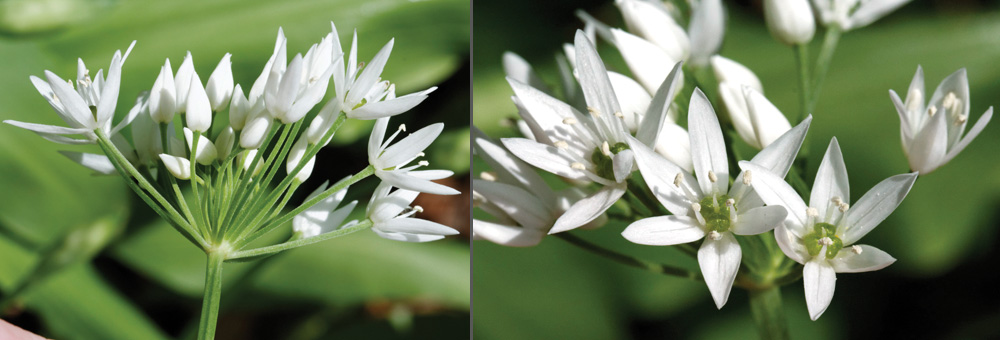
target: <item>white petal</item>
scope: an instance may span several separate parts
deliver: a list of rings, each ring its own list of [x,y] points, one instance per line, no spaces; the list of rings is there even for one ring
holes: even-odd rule
[[[877,184],[863,196],[846,212],[845,223],[847,227],[842,238],[844,245],[853,244],[869,232],[891,214],[902,201],[918,177],[918,173],[911,173],[893,176]]]
[[[913,142],[908,149],[907,155],[911,169],[926,174],[933,171],[942,164],[947,151],[948,139],[946,116],[945,112],[941,112],[930,118],[930,122],[914,137]]]
[[[387,130],[389,119],[388,117],[377,119],[370,135],[367,150],[369,161],[373,163],[380,157],[381,147],[383,143],[385,134]]]
[[[277,86],[277,91],[273,97],[265,97],[265,103],[268,109],[274,117],[284,121],[288,120],[287,115],[298,96],[301,84],[300,80],[303,72],[303,62],[301,54],[297,54],[288,65],[286,70],[281,76],[280,81]],[[269,81],[269,85],[274,84]]]
[[[655,91],[668,75],[672,68],[681,59],[671,56],[668,52],[648,41],[618,29],[613,29],[614,42],[635,78],[651,93]]]
[[[522,160],[531,165],[563,177],[580,180],[590,180],[583,170],[576,169],[571,166],[575,161],[572,157],[556,147],[546,145],[526,139],[520,138],[504,138],[501,141],[508,150]]]
[[[114,115],[117,104],[121,82],[122,63],[125,61],[120,56],[120,51],[116,51],[111,63],[106,81],[101,86],[101,99],[96,108],[96,116],[98,124],[103,124],[106,122],[110,122]],[[133,41],[132,46],[136,43]],[[98,76],[98,81],[101,79]]]
[[[705,232],[692,217],[684,216],[679,216],[671,215],[669,216],[659,216],[646,218],[633,222],[622,232],[622,236],[629,241],[634,243],[646,245],[663,246],[682,244],[696,241],[705,237]]]
[[[588,197],[574,203],[555,223],[549,234],[571,230],[579,227],[599,217],[626,192],[627,185],[623,183],[615,185],[608,185]]]
[[[579,75],[579,81],[589,108],[597,111],[596,120],[604,123],[596,125],[603,130],[601,134],[611,142],[623,142],[625,132],[620,120],[614,114],[622,112],[610,82],[603,62],[591,43],[582,31],[578,30],[575,39],[575,43],[577,59],[577,71]],[[666,77],[666,71],[662,76]]]
[[[745,66],[735,61],[719,55],[711,56],[711,64],[716,78],[720,83],[725,82],[734,85],[735,88],[740,89],[744,86],[748,86],[758,92],[763,92],[763,88],[761,82],[754,72]]]
[[[690,43],[687,33],[676,22],[663,7],[654,2],[628,0],[616,2],[622,13],[629,31],[634,33],[651,42],[670,54],[678,60],[686,59],[690,48]]]
[[[553,191],[537,173],[532,167],[518,159],[488,137],[473,125],[471,130],[472,146],[478,156],[497,174],[499,181],[509,183],[517,183],[531,192],[547,206],[552,206],[556,199]]]
[[[309,145],[308,141],[305,135],[301,135],[292,147],[289,152],[286,159],[286,173],[291,174],[299,165],[302,161],[306,153],[307,149]],[[300,171],[305,170],[305,165]]]
[[[196,74],[193,74],[191,79],[190,92],[187,97],[186,112],[187,127],[194,131],[203,132],[208,132],[212,122],[212,108],[204,88]]]
[[[991,119],[993,111],[992,105],[977,121],[976,123],[962,139],[950,149],[943,159],[942,164],[945,164],[949,162],[969,144],[986,126]]]
[[[725,19],[721,0],[701,0],[698,4],[692,11],[688,32],[689,32],[691,44],[691,56],[692,62],[696,65],[704,65],[708,63],[710,57],[718,52],[722,44],[725,27]]]
[[[751,121],[746,95],[751,91],[748,86],[731,83],[723,81],[719,83],[719,94],[734,127],[740,138],[751,146],[760,149],[759,141],[754,131],[754,127]]]
[[[669,121],[673,123],[672,119],[668,115],[669,110],[676,94],[683,82],[683,71],[681,70],[682,62],[678,62],[673,68],[670,73],[659,87],[651,101],[639,127],[636,134],[636,138],[648,146],[653,147],[658,140],[659,136],[663,131],[665,123]]]
[[[260,147],[269,131],[273,120],[268,114],[262,114],[250,120],[241,132],[240,135],[240,146],[245,149],[256,149]]]
[[[81,134],[91,131],[90,129],[84,128],[71,128],[59,126],[30,123],[11,120],[5,120],[4,123],[39,133],[64,135]]]
[[[622,183],[633,171],[634,164],[633,151],[626,149],[614,155],[612,159],[613,165],[613,171],[616,182]]]
[[[727,154],[720,125],[710,102],[701,90],[696,89],[692,97],[689,109],[689,125],[692,157],[695,173],[703,193],[726,193],[728,188],[729,174]],[[717,178],[714,183],[710,180],[709,172],[713,172]]]
[[[701,194],[694,179],[687,172],[658,154],[634,138],[628,137],[629,145],[635,154],[636,162],[646,184],[657,199],[668,211],[678,216],[687,216],[690,208],[691,203],[683,192],[674,184],[677,174],[682,174],[681,186],[693,191],[697,195]]]
[[[396,241],[411,242],[415,242],[419,243],[433,241],[442,239],[446,236],[440,235],[410,234],[406,233],[384,232],[377,229],[372,229],[372,231],[381,237],[387,239]]]
[[[779,205],[785,207],[788,213],[786,220],[786,226],[795,230],[802,228],[806,221],[806,212],[807,206],[791,186],[782,179],[761,166],[746,161],[742,161],[738,164],[743,171],[752,171],[752,179],[751,184],[753,188],[765,203],[769,205]]]
[[[225,108],[225,105],[229,104],[231,97],[233,93],[234,83],[231,64],[231,53],[226,53],[208,79],[208,84],[206,90],[213,111],[219,111]]]
[[[732,233],[721,233],[721,238],[717,240],[706,237],[698,252],[698,260],[703,276],[712,296],[717,308],[721,309],[726,303],[741,262],[741,248]]]
[[[352,90],[347,94],[346,103],[359,103],[368,90],[378,81],[388,59],[394,44],[394,39],[391,39],[373,58],[362,71],[353,85]]]
[[[483,197],[522,226],[533,229],[546,229],[555,221],[554,217],[542,202],[527,191],[515,186],[503,183],[480,180],[474,180],[473,185],[477,194]]]
[[[786,117],[768,100],[760,93],[750,89],[746,95],[747,104],[750,121],[757,140],[757,144],[763,147],[767,146],[786,132],[792,128]]]
[[[808,311],[812,320],[817,320],[827,308],[832,300],[834,293],[836,281],[836,273],[833,268],[823,259],[811,261],[806,263],[803,269],[803,276],[804,288]]]
[[[222,161],[226,160],[229,156],[230,152],[232,152],[235,141],[235,132],[232,127],[228,126],[219,134],[215,142],[218,153],[219,160]]]
[[[784,134],[759,152],[751,160],[751,162],[767,169],[776,175],[784,178],[791,166],[802,144],[807,133],[813,117],[810,115],[795,127]],[[736,182],[741,182],[739,178]]]
[[[854,29],[866,26],[911,1],[909,0],[878,0],[874,1],[861,1],[859,6],[850,17],[850,25],[849,29]]]
[[[896,109],[900,119],[902,143],[904,148],[904,151],[908,153],[909,146],[915,136],[911,126],[912,122],[910,120],[908,111],[904,103],[900,99],[894,90],[889,90],[891,99]]]
[[[115,174],[117,171],[112,162],[104,155],[66,151],[58,151],[62,154],[73,161],[100,174],[107,175]]]
[[[188,98],[193,77],[196,77],[192,57],[189,50],[178,69],[174,78],[176,89],[176,96],[177,102],[175,106],[177,110],[186,110]]]
[[[765,233],[781,225],[787,216],[787,210],[781,206],[776,205],[772,206],[768,206],[753,208],[739,214],[736,222],[732,227],[732,232],[738,235],[755,235]]]
[[[457,230],[438,223],[416,218],[395,218],[388,221],[378,223],[373,227],[385,232],[404,233],[411,234],[434,235],[455,235],[459,233]]]
[[[85,127],[92,130],[98,128],[97,123],[83,99],[70,85],[55,74],[49,71],[44,72],[54,94],[70,117],[81,127]]]
[[[402,189],[410,190],[432,194],[441,195],[453,195],[461,193],[456,190],[447,186],[414,176],[412,172],[397,170],[388,171],[380,170],[376,170],[375,173],[380,179]]]
[[[325,104],[318,114],[314,117],[306,131],[310,143],[315,145],[324,141],[320,140],[328,133],[340,112],[342,104],[339,100],[333,99]],[[376,151],[381,143],[384,136],[385,127],[378,137],[377,144],[374,146]],[[373,136],[370,136],[370,143]],[[373,134],[376,132],[373,130]]]
[[[532,128],[532,134],[536,140],[542,143],[551,145],[558,141],[567,142],[582,157],[585,148],[594,148],[587,142],[598,138],[590,133],[591,119],[583,115],[571,106],[536,89],[512,79],[507,79],[509,83],[517,101],[524,109],[520,113],[528,126]],[[568,119],[574,120],[581,124],[586,128],[575,128],[564,123]]]
[[[661,131],[658,135],[655,146],[655,151],[689,173],[693,173],[693,166],[691,154],[690,140],[690,136],[686,130],[678,125],[672,123],[668,123],[661,126]]]
[[[350,118],[366,120],[392,116],[408,111],[419,104],[429,96],[427,95],[437,89],[435,86],[420,92],[410,94],[392,99],[370,103],[363,105],[357,109],[351,111],[348,115]]]
[[[781,225],[774,229],[775,237],[777,243],[784,254],[793,260],[804,265],[809,257],[808,251],[804,246],[799,238],[798,238],[783,225]]]
[[[639,125],[641,118],[648,109],[652,98],[646,90],[639,84],[630,78],[618,73],[609,71],[608,76],[618,100],[624,117],[626,127],[631,131],[636,131]]]
[[[837,139],[833,136],[815,177],[810,197],[810,206],[817,209],[818,216],[827,216],[827,208],[831,206],[831,199],[838,197],[844,202],[851,202],[847,170],[843,158]]]
[[[515,53],[507,51],[508,52],[504,52],[502,62],[505,73],[507,77],[516,80],[521,83],[527,84],[532,87],[548,93],[548,89],[544,82],[537,76],[532,67],[527,61]]]
[[[231,101],[229,109],[230,126],[236,130],[242,130],[246,123],[249,111],[249,104],[243,92],[243,90],[240,84],[236,84],[231,96]]]
[[[473,232],[476,238],[486,240],[501,245],[513,247],[529,247],[537,245],[546,234],[546,230],[540,230],[507,225],[474,219],[473,222]]]
[[[191,175],[190,167],[191,167],[189,160],[184,158],[174,156],[166,154],[160,154],[159,156],[166,168],[171,174],[179,179],[184,180],[190,179]]]
[[[379,167],[386,168],[397,166],[407,161],[412,159],[425,150],[440,134],[444,127],[444,123],[436,123],[425,127],[413,133],[389,147],[378,157],[380,162]]]
[[[199,133],[197,148],[193,148],[192,146],[194,142],[194,134],[190,129],[184,128],[184,134],[187,142],[188,150],[194,150],[196,161],[200,164],[207,165],[213,163],[218,157],[217,149],[207,137]]]
[[[883,269],[897,260],[880,249],[866,245],[855,245],[851,247],[846,247],[839,251],[837,255],[829,261],[837,273],[853,273],[873,271]],[[860,253],[855,253],[852,247],[859,247]]]

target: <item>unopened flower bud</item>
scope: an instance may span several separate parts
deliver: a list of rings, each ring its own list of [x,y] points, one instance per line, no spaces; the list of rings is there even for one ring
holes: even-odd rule
[[[212,110],[217,112],[224,108],[230,101],[233,91],[234,83],[231,64],[231,54],[227,53],[222,59],[208,79],[206,91]]]
[[[811,41],[815,32],[815,20],[808,0],[765,0],[764,5],[765,17],[767,25],[772,35],[779,41],[785,44],[792,45],[803,44]]]

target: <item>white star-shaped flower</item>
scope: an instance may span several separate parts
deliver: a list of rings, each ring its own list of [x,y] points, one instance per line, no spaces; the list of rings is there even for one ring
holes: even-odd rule
[[[409,206],[420,193],[416,191],[400,189],[391,192],[392,186],[387,182],[382,182],[376,189],[367,208],[367,216],[373,223],[372,230],[381,237],[392,240],[410,242],[427,242],[441,239],[449,235],[457,235],[458,231],[444,225],[426,220],[410,217],[424,210],[419,206]]]
[[[822,23],[827,26],[835,26],[844,31],[852,30],[866,26],[906,4],[911,0],[811,0]]]
[[[386,141],[384,137],[388,126],[389,117],[377,119],[369,140],[368,149],[368,156],[370,164],[375,168],[375,175],[384,181],[396,187],[414,191],[442,195],[460,194],[457,190],[431,181],[445,178],[451,176],[453,172],[446,170],[415,170],[421,167],[429,165],[428,161],[420,161],[415,165],[408,165],[424,155],[424,151],[438,136],[444,128],[444,123],[437,123],[423,128],[413,133],[394,144],[392,143],[399,133],[405,131],[405,125],[401,125]]]
[[[803,279],[808,310],[813,321],[819,318],[829,305],[833,297],[837,272],[846,273],[863,272],[881,269],[893,263],[895,259],[883,251],[869,245],[854,245],[858,240],[868,233],[894,211],[903,200],[917,178],[917,173],[896,175],[880,182],[851,206],[847,172],[837,139],[833,138],[820,165],[807,206],[801,197],[781,178],[761,166],[747,162],[740,162],[740,167],[745,171],[752,171],[754,175],[753,188],[768,206],[784,206],[788,211],[788,216],[783,225],[775,229],[776,241],[787,256],[804,266]]]
[[[348,187],[344,188],[331,195],[305,210],[295,216],[292,221],[293,231],[300,234],[302,238],[306,238],[315,236],[354,224],[358,221],[352,221],[345,224],[343,223],[356,205],[358,201],[352,201],[338,208],[343,201],[347,193]],[[305,199],[305,201],[311,200],[326,190],[328,186],[328,182],[324,182]]]
[[[704,239],[698,254],[698,261],[707,285],[718,308],[726,303],[741,261],[741,249],[733,235],[755,235],[774,229],[786,218],[787,211],[779,206],[765,206],[748,185],[756,179],[756,171],[738,174],[730,189],[727,154],[719,122],[708,100],[702,92],[696,89],[691,101],[689,112],[692,154],[696,179],[692,179],[689,172],[661,157],[639,141],[632,139],[630,144],[635,151],[640,173],[657,200],[674,215],[645,218],[629,225],[622,234],[628,241],[648,245],[675,245]],[[756,155],[752,161],[765,169],[784,175],[790,167],[804,138],[811,121],[809,117]]]
[[[969,92],[967,74],[964,68],[955,72],[941,82],[925,106],[925,96],[923,72],[919,66],[910,86],[904,103],[894,91],[890,90],[890,95],[900,117],[902,144],[910,165],[911,170],[919,172],[923,175],[929,174],[955,157],[984,129],[991,118],[993,110],[992,105],[981,117],[963,138],[970,111]]]

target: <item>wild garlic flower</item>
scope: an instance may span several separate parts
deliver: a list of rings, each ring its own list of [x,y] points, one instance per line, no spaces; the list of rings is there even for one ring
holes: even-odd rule
[[[776,241],[786,256],[804,265],[803,278],[807,307],[812,320],[818,319],[831,303],[834,292],[836,279],[835,273],[852,273],[879,270],[893,263],[895,259],[883,251],[871,246],[854,244],[893,212],[905,197],[917,178],[917,173],[902,174],[890,177],[876,185],[851,206],[848,177],[842,154],[837,139],[833,138],[819,167],[807,206],[801,197],[780,177],[760,166],[749,162],[740,162],[740,167],[745,171],[752,171],[754,175],[753,188],[768,206],[784,206],[788,211],[788,216],[783,225],[775,229]]]
[[[917,71],[910,85],[905,101],[901,101],[897,93],[890,89],[890,96],[896,108],[900,118],[902,144],[912,170],[924,175],[929,174],[955,157],[983,130],[991,119],[993,110],[992,106],[979,118],[974,126],[963,136],[969,118],[970,108],[968,81],[965,68],[960,69],[943,80],[938,86],[925,107],[925,100],[926,95],[922,68],[918,66]]]
[[[718,308],[725,305],[741,262],[742,255],[740,246],[733,235],[756,235],[772,230],[787,218],[785,209],[778,206],[766,206],[752,191],[750,185],[756,177],[756,171],[740,173],[729,188],[729,167],[721,128],[709,101],[701,91],[696,89],[690,104],[689,119],[695,176],[691,177],[689,172],[661,157],[637,140],[630,139],[640,171],[646,183],[657,199],[673,215],[645,218],[630,224],[622,233],[623,237],[632,242],[647,245],[673,245],[704,240],[698,252],[698,261],[706,283]],[[759,153],[752,161],[783,176],[789,169],[801,145],[811,121],[811,116]]]
[[[442,195],[451,195],[460,193],[452,188],[430,181],[450,177],[453,173],[447,170],[415,170],[421,167],[430,165],[427,161],[423,160],[414,165],[408,165],[418,158],[424,156],[424,151],[439,135],[444,128],[444,123],[437,123],[423,128],[407,136],[395,144],[391,144],[399,134],[406,131],[406,124],[401,124],[397,130],[386,140],[384,138],[390,117],[378,118],[369,139],[368,150],[369,163],[374,167],[376,176],[393,186],[414,191]]]
[[[783,44],[790,45],[796,45],[805,44],[812,40],[815,32],[815,21],[812,10],[809,5],[808,0],[764,0],[764,12],[767,26],[773,37]]]
[[[295,216],[292,221],[293,232],[297,234],[292,238],[307,238],[312,237],[348,226],[358,223],[353,221],[347,223],[343,223],[347,218],[357,204],[356,200],[341,206],[349,186],[345,186],[344,188],[329,196]],[[311,193],[305,200],[308,201],[317,197],[328,188],[328,182],[324,182]]]
[[[589,223],[600,216],[625,193],[627,185],[625,181],[634,168],[633,156],[625,138],[629,134],[624,125],[624,117],[602,61],[583,31],[577,31],[575,41],[575,56],[579,81],[590,115],[584,115],[573,107],[529,86],[512,79],[507,79],[515,93],[514,101],[536,140],[521,138],[508,138],[501,140],[505,147],[525,162],[541,169],[575,181],[601,184],[603,188],[574,204],[555,223],[549,232],[554,233],[570,230]],[[660,130],[666,110],[661,105],[658,111],[643,118],[646,123],[640,134],[645,141],[652,144]],[[658,97],[664,103],[669,88],[674,87],[667,85]]]
[[[392,185],[387,182],[382,182],[375,190],[367,209],[367,217],[372,223],[372,231],[381,237],[392,240],[410,242],[427,242],[441,239],[449,235],[457,235],[458,231],[438,223],[422,219],[411,217],[423,211],[423,207],[410,205],[420,192],[403,189],[392,190]]]
[[[828,27],[835,27],[844,31],[848,31],[866,26],[906,4],[911,0],[811,0],[814,6],[821,22]]]
[[[486,240],[500,245],[516,247],[528,247],[536,245],[547,235],[557,219],[565,213],[573,203],[586,196],[580,189],[572,187],[558,192],[551,189],[532,167],[522,161],[474,127],[472,127],[473,151],[491,167],[492,171],[480,173],[481,179],[473,179],[473,204],[493,216],[496,220],[490,221],[473,219],[473,238]],[[601,216],[582,227],[584,228],[600,226],[607,221],[606,216]]]
[[[103,69],[97,72],[96,77],[92,79],[82,59],[78,59],[78,70],[75,90],[73,80],[64,80],[51,71],[45,70],[46,81],[31,75],[30,80],[39,92],[68,126],[57,126],[6,120],[5,123],[35,132],[47,140],[62,144],[92,144],[97,142],[97,129],[111,137],[130,123],[136,117],[137,111],[126,117],[112,128],[111,124],[117,104],[121,81],[122,67],[135,44],[133,40],[123,56],[119,49],[112,58],[106,80],[103,75]],[[84,138],[71,138],[66,135],[80,135]]]
[[[764,148],[790,129],[791,125],[787,119],[763,94],[763,89],[760,81],[750,69],[730,59],[720,56],[713,56],[711,62],[716,78],[719,82],[719,93],[735,129],[742,140],[754,147],[760,149]]]

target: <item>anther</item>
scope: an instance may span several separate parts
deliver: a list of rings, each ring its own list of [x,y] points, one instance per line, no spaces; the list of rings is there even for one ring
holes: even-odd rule
[[[710,181],[710,182],[714,183],[718,180],[717,176],[714,172],[710,170],[708,173],[708,177]]]
[[[612,156],[609,143],[606,141],[604,141],[601,146],[601,150],[604,155],[609,157]]]
[[[561,121],[565,124],[569,125],[573,125],[577,123],[578,122],[576,119],[572,118],[565,118]]]
[[[843,202],[842,198],[838,196],[835,196],[831,198],[831,202],[835,205],[839,206]]]
[[[588,112],[593,115],[599,117],[600,115],[600,113],[596,108],[592,107],[587,107]]]
[[[726,206],[731,208],[732,207],[733,207],[735,203],[735,199],[731,198],[730,198],[725,201]]]
[[[585,170],[586,168],[583,163],[575,162],[571,164],[571,168],[578,170]]]
[[[954,107],[957,102],[957,97],[954,92],[949,92],[944,98],[942,102],[942,107],[946,109]]]
[[[429,162],[425,160],[423,160],[418,162],[418,165],[423,166],[429,166]]]
[[[923,98],[922,93],[919,89],[912,89],[907,96],[907,100],[905,104],[909,111],[916,111],[923,102]]]
[[[399,128],[397,129],[400,131],[406,132],[406,128],[405,124],[400,124]]]
[[[675,177],[674,181],[673,182],[674,185],[679,188],[681,183],[682,183],[684,177],[683,173],[678,173]]]
[[[698,203],[692,203],[691,207],[696,213],[700,213],[701,209],[701,205]]]
[[[820,239],[819,238],[818,243],[819,245],[830,246],[834,244],[833,240],[831,238],[827,237],[824,237]]]
[[[567,142],[563,141],[556,141],[552,144],[558,148],[563,149],[567,149],[569,145],[568,144]]]
[[[359,62],[358,65],[358,69],[360,69],[364,67],[365,65],[366,64],[362,61],[363,62]]]
[[[807,217],[818,217],[818,210],[815,208],[810,207],[806,209],[806,213]]]
[[[425,155],[425,153],[423,152],[419,152],[417,155],[417,157],[424,157]]]
[[[713,230],[708,233],[708,237],[713,240],[718,240],[722,238],[722,234],[717,231]]]
[[[691,207],[698,222],[703,226],[707,224],[706,220],[705,219],[700,212],[701,212],[701,205],[698,203],[692,203]]]
[[[415,211],[418,213],[422,213],[424,210],[421,206],[417,205],[418,206],[414,206],[413,209]]]
[[[480,173],[480,178],[487,181],[494,182],[498,179],[497,178],[495,174],[490,172],[485,172],[485,171]]]
[[[863,252],[863,250],[860,246],[856,245],[851,246],[851,250],[854,254],[859,255]]]
[[[935,116],[933,115],[937,112],[937,108],[936,106],[932,106],[927,109],[927,111],[929,116]]]
[[[614,115],[619,118],[624,118],[624,114],[621,112],[615,112]]]
[[[967,121],[968,117],[967,115],[963,114],[959,114],[956,119],[955,124],[955,125],[959,125],[963,124]]]
[[[849,208],[849,204],[845,203],[842,202],[842,203],[838,205],[839,211],[843,213],[846,212]]]
[[[752,174],[750,170],[746,170],[743,175],[743,184],[746,185],[751,185],[752,178]]]

